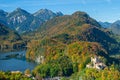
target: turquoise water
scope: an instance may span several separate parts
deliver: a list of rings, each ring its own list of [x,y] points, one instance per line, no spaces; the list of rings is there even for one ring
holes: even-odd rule
[[[18,52],[14,52],[0,53],[0,71],[20,71],[24,72],[26,69],[30,69],[30,70],[34,69],[34,68],[37,64],[33,62],[28,62],[25,57],[26,51],[20,51]]]

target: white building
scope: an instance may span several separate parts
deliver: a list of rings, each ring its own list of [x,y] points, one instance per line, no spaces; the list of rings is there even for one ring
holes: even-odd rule
[[[95,56],[96,57],[91,57],[91,63],[87,64],[86,67],[89,68],[95,68],[100,70],[105,68],[106,66],[100,59],[99,57]]]

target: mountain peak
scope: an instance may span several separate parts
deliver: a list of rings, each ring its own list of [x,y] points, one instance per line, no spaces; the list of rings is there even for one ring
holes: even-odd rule
[[[19,8],[15,8],[17,9],[12,12],[22,12],[29,13],[23,9]]]
[[[0,14],[7,14],[7,12],[3,11],[5,10],[0,9]]]
[[[59,11],[60,12],[56,12],[56,15],[59,16],[63,16],[63,13]]]
[[[47,13],[51,13],[49,14],[55,13],[50,10],[46,9],[41,9],[33,14],[37,15]]]
[[[41,9],[38,11],[52,11],[50,10],[49,10],[45,8],[46,9]]]
[[[111,26],[115,26],[120,27],[120,20],[118,20],[114,22]]]
[[[0,9],[0,12],[6,12],[4,10]]]
[[[20,8],[16,8],[16,9],[7,15],[7,17],[15,16],[26,15],[24,16],[32,15],[30,13],[25,10]]]
[[[104,28],[109,28],[110,27],[112,23],[108,22],[105,22],[99,21],[99,24]]]
[[[17,11],[24,10],[18,7],[17,9],[16,7],[16,11]]]
[[[85,12],[79,11],[77,11],[71,15],[73,19],[77,20],[76,21],[77,26],[79,23],[79,25],[85,23],[93,25],[97,27],[101,27],[101,26],[96,20],[92,18]]]
[[[79,16],[89,17],[89,15],[87,13],[79,11],[77,11],[71,15],[74,15],[72,16],[81,17]]]
[[[50,20],[51,19],[57,16],[62,16],[63,14],[59,12],[60,13],[55,13],[52,11],[48,9],[40,9],[40,10],[34,13],[33,15],[38,18],[43,20],[44,21]]]
[[[113,23],[120,24],[120,20],[118,20]]]
[[[120,20],[119,20],[115,21],[115,22],[111,24],[110,28],[114,34],[120,35]]]

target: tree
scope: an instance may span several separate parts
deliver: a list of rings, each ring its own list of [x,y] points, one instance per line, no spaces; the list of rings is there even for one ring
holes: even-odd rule
[[[26,74],[30,74],[31,73],[30,69],[26,69],[24,73]]]

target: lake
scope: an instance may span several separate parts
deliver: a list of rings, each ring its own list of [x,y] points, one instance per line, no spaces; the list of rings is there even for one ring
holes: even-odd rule
[[[34,68],[37,64],[36,63],[27,61],[25,57],[26,53],[26,51],[17,51],[19,52],[14,52],[0,53],[0,71],[19,71],[23,72],[27,69],[31,69],[30,70],[34,69]]]

